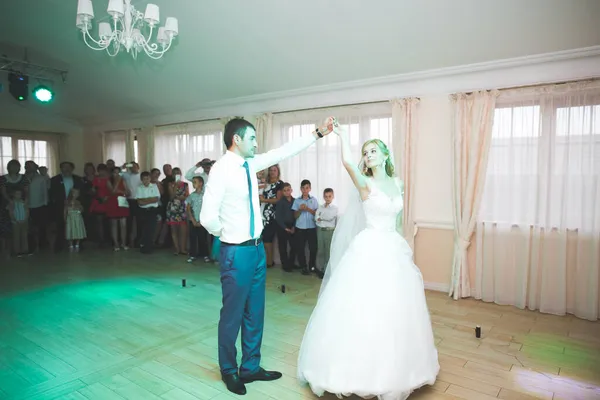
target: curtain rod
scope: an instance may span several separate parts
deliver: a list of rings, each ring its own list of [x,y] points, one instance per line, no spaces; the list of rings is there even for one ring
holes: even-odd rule
[[[291,110],[286,110],[282,111],[272,112],[273,115],[280,114],[295,112],[316,110],[339,107],[354,106],[373,104],[385,103],[390,100],[377,100],[379,101],[363,102],[360,103],[342,104],[330,106],[315,107]],[[219,121],[222,118],[211,118],[207,119],[204,119],[189,121],[157,125],[154,127],[163,127],[184,124],[203,122]]]
[[[341,107],[358,106],[362,105],[377,104],[386,103],[391,100],[379,100],[377,101],[363,102],[359,103],[343,104],[329,106],[315,107],[299,109],[282,111],[272,112],[273,115],[305,111],[319,110],[324,109]]]
[[[7,133],[13,133],[18,134],[16,133],[37,134],[44,134],[61,135],[65,133],[45,131],[31,130],[13,129],[1,128],[0,126],[0,132]]]
[[[211,118],[209,119],[204,119],[196,120],[181,122],[172,123],[159,125],[155,125],[155,127],[164,127],[177,125],[186,124],[203,122],[218,121],[221,119],[219,118]]]
[[[128,129],[116,129],[104,131],[101,132],[105,134],[107,133],[110,133],[125,132],[132,130],[133,131],[140,131],[143,129],[141,128],[132,128]]]
[[[535,84],[516,86],[507,87],[496,89],[500,91],[517,89],[532,88],[541,87],[553,85],[560,85],[574,83],[579,82],[583,83],[587,83],[596,81],[600,80],[600,78],[591,78],[587,79],[579,80],[579,79],[567,81],[551,82]]]

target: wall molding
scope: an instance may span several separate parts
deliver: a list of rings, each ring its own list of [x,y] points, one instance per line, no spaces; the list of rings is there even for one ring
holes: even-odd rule
[[[444,292],[448,293],[449,291],[450,286],[448,283],[430,282],[424,282],[424,288],[427,290],[435,291],[440,292]]]
[[[596,77],[600,76],[600,45],[584,48],[505,59],[380,77],[262,94],[200,104],[194,108],[180,112],[160,115],[152,114],[139,114],[127,120],[85,125],[99,130],[136,128],[135,127],[167,124],[206,119],[218,118],[228,115],[240,115],[249,116],[269,112],[284,112],[299,109],[306,109],[376,101],[385,101],[397,97],[420,96],[431,94],[447,94],[456,92],[558,82]]]
[[[432,282],[424,282],[424,286],[425,290],[429,290],[431,291],[449,293],[450,286],[448,283]],[[483,301],[476,292],[476,288],[471,288],[471,296],[464,298],[459,298],[458,300],[470,299],[478,301]],[[448,299],[453,299],[450,295]]]
[[[416,223],[417,229],[422,228],[427,229],[450,230],[454,230],[454,225],[452,222],[446,221],[438,221],[418,220],[414,222]]]

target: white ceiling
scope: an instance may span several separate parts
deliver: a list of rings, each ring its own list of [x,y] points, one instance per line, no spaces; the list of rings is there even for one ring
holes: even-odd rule
[[[67,84],[55,82],[56,100],[50,105],[41,106],[31,99],[27,104],[15,104],[7,89],[6,74],[0,74],[6,89],[0,95],[0,128],[3,110],[16,110],[63,118],[88,125],[149,115],[173,113],[199,108],[229,99],[314,86],[586,47],[600,44],[600,0],[594,0],[379,0],[254,0],[151,0],[160,6],[162,22],[167,15],[179,18],[180,36],[171,51],[161,61],[153,61],[142,55],[135,61],[123,53],[114,59],[86,47],[75,26],[77,0],[1,0],[0,5],[0,52],[21,58],[24,46],[28,48],[29,61],[69,70]],[[96,20],[105,19],[108,0],[93,0]],[[147,1],[134,1],[142,11]]]

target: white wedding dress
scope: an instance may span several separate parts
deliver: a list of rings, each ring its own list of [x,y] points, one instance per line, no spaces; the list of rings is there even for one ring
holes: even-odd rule
[[[315,394],[320,396],[327,392],[347,396],[354,394],[364,398],[377,397],[381,400],[404,400],[416,389],[435,382],[439,369],[438,359],[420,271],[414,263],[412,250],[405,240],[396,230],[396,219],[403,207],[403,197],[391,198],[374,186],[368,199],[362,202],[366,226],[348,245],[322,291],[308,323],[299,353],[298,364],[298,381],[308,383]]]

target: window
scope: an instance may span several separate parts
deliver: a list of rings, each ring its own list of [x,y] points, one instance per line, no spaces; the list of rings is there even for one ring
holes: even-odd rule
[[[48,148],[48,143],[44,141],[26,140],[18,140],[18,159],[23,166],[27,160],[33,160],[37,165],[42,166],[48,166],[50,163]]]
[[[130,161],[131,160],[126,160],[127,148],[127,136],[126,131],[114,131],[110,132],[104,132],[104,142],[105,160],[113,160],[118,166]]]
[[[8,162],[13,159],[12,138],[7,136],[0,136],[0,174],[3,175],[7,173],[6,167]]]
[[[527,225],[547,228],[593,230],[600,229],[600,220],[596,208],[600,171],[600,97],[562,96],[544,96],[528,104],[500,105],[496,108],[485,184],[480,213],[480,220],[511,225]]]
[[[392,146],[392,117],[386,117],[384,118],[376,118],[370,120],[370,127],[369,131],[372,138],[376,138],[382,140],[391,150]]]
[[[32,160],[40,166],[47,166],[50,175],[55,174],[57,169],[55,164],[57,155],[56,147],[54,142],[49,140],[26,139],[16,135],[4,136],[0,136],[0,174],[7,174],[6,166],[9,161],[16,158],[22,165],[21,173],[25,172],[23,168],[26,161]],[[35,133],[27,136],[35,136]]]
[[[171,164],[174,168],[179,167],[183,174],[198,162],[204,158],[217,159],[224,153],[225,149],[223,139],[222,125],[218,122],[210,123],[195,123],[184,125],[178,125],[163,127],[155,132],[154,155],[154,166],[161,169],[164,164]]]
[[[312,188],[311,194],[321,202],[323,190],[329,187],[333,188],[339,205],[343,207],[346,203],[348,193],[352,186],[351,181],[341,163],[341,152],[339,138],[333,133],[320,140],[314,145],[297,155],[280,163],[282,180],[291,183],[294,197],[300,196],[300,182],[304,179],[310,180]],[[392,116],[382,115],[380,116],[359,116],[339,119],[341,124],[349,133],[350,144],[357,166],[360,161],[360,151],[363,143],[369,139],[378,138],[382,140],[391,148],[392,132]],[[298,122],[300,123],[284,123],[280,125],[280,130],[272,134],[279,135],[273,142],[282,144],[311,133],[318,123]],[[318,117],[315,121],[321,121]]]
[[[134,139],[133,147],[134,155],[134,160],[139,163],[140,162],[139,155],[138,143],[137,134]]]

